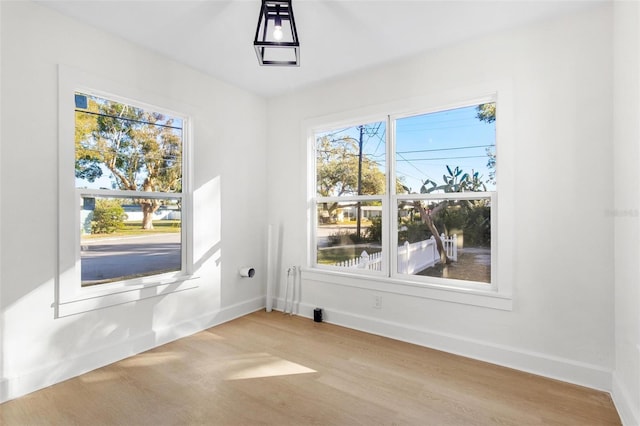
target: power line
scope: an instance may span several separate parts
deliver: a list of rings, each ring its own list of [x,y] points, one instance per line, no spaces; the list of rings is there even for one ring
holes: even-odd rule
[[[477,148],[495,147],[495,144],[489,144],[487,145],[476,145],[459,147],[443,148],[439,148],[420,150],[401,151],[397,151],[396,154],[422,153],[427,152],[447,151],[454,150],[470,149]]]
[[[451,157],[429,158],[419,158],[408,160],[407,159],[397,160],[395,161],[404,161],[408,162],[413,161],[426,161],[447,160],[465,159],[478,158],[484,158],[487,156],[485,155],[480,155],[478,156],[463,156]]]
[[[178,160],[183,156],[180,154],[164,154],[160,153],[154,154],[146,153],[148,154],[140,154],[137,150],[133,149],[128,150],[125,152],[118,151],[116,152],[112,150],[107,149],[103,150],[91,148],[87,148],[83,147],[82,149],[87,152],[90,153],[107,155],[109,154],[117,157],[126,158],[131,158],[133,154],[139,158],[143,158],[149,160]]]
[[[480,148],[495,147],[495,144],[489,144],[485,145],[476,145],[459,147],[443,148],[439,148],[419,150],[396,151],[396,155],[404,154],[419,153],[432,152],[447,151],[469,149]],[[366,154],[367,156],[372,157],[381,157],[386,154],[377,154],[379,155],[373,154]],[[326,153],[332,153],[334,150],[317,150],[317,152]],[[347,152],[342,155],[349,156],[357,156],[357,154]]]
[[[421,116],[416,116],[401,118],[397,120],[398,125],[402,127],[421,126],[428,126],[432,124],[438,124],[456,122],[476,122],[478,118],[465,116],[445,119],[435,120],[432,118],[426,121],[425,120],[425,115]]]
[[[428,179],[432,179],[428,175],[424,174],[424,171],[420,169],[409,160],[402,156],[401,154],[397,153],[397,155],[402,159],[400,160],[396,159],[396,162],[400,161],[404,161],[405,162],[416,170],[421,175],[425,175]],[[412,176],[410,176],[416,179],[420,180],[422,179]],[[409,176],[408,174],[406,175]]]
[[[430,130],[434,130],[453,129],[470,127],[485,126],[487,125],[483,123],[474,123],[476,124],[458,125],[452,126],[432,127],[428,126],[423,128],[411,129],[402,129],[401,131],[397,132],[399,133],[422,132]]]
[[[120,117],[107,114],[90,111],[85,110],[75,109],[75,112],[87,114],[96,116],[100,116],[110,118],[142,124],[149,125],[157,126],[158,127],[169,128],[182,131],[182,127],[173,126],[169,125],[155,123],[124,117]]]

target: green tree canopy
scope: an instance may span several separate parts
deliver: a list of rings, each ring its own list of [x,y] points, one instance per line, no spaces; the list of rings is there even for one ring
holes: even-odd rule
[[[476,109],[477,111],[476,118],[481,121],[488,123],[495,122],[496,116],[496,102],[488,103],[478,105]]]
[[[320,196],[358,195],[358,178],[359,149],[358,141],[352,138],[343,138],[335,140],[323,135],[317,142],[317,191]],[[377,163],[367,156],[363,154],[362,163],[361,190],[360,195],[368,195],[383,194],[385,190],[385,176]]]
[[[495,122],[496,118],[496,102],[477,105],[476,109],[477,113],[476,118],[481,121],[487,123],[491,123]],[[487,167],[489,170],[489,178],[487,182],[495,185],[496,181],[495,180],[496,156],[495,150],[491,148],[487,148],[486,153],[488,157],[487,163]]]
[[[182,192],[182,131],[180,125],[174,125],[175,119],[128,105],[95,97],[88,96],[87,109],[76,109],[75,145],[76,149],[75,173],[77,177],[92,182],[101,177],[105,168],[111,172],[113,189],[154,192]],[[143,227],[147,229],[152,228],[152,214],[161,206],[158,199],[139,200],[144,214]]]

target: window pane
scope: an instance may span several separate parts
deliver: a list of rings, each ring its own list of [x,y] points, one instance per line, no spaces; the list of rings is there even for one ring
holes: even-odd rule
[[[399,184],[407,189],[401,192],[418,193],[477,191],[495,191],[496,186],[495,123],[496,103],[488,103],[479,105],[403,118],[396,121],[396,171]]]
[[[403,274],[429,276],[487,283],[491,283],[491,203],[489,197],[469,200],[444,200],[440,199],[418,200],[402,200],[398,202],[398,232],[397,236],[398,252],[398,273]]]
[[[316,241],[317,247],[317,263],[342,267],[378,270],[382,270],[382,207],[381,202],[370,202],[336,202],[319,203],[317,207]]]
[[[386,130],[385,122],[376,122],[328,132],[317,133],[315,137],[316,149],[316,177],[317,195],[326,197],[335,196],[374,195],[385,194],[386,178],[386,150],[385,146]]]
[[[76,92],[75,127],[75,166],[76,188],[109,189],[163,192],[176,193],[182,192],[182,156],[183,120],[156,112],[148,111],[125,104]]]
[[[82,201],[80,218],[81,240],[81,274],[82,286],[87,286],[182,270],[181,200],[177,198],[165,198],[150,200],[145,200],[130,198],[84,197]],[[151,228],[144,229],[143,225],[147,216],[152,218]]]

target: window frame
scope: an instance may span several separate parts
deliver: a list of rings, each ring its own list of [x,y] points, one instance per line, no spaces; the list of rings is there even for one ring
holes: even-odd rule
[[[392,249],[391,258],[391,278],[401,280],[405,279],[429,285],[432,284],[439,284],[448,287],[466,289],[471,289],[497,291],[497,274],[495,273],[497,266],[496,255],[495,257],[497,234],[493,229],[497,229],[496,216],[492,207],[490,220],[492,232],[491,247],[491,279],[490,283],[484,283],[476,281],[431,277],[398,273],[398,253],[397,234],[398,232],[397,221],[393,221],[392,229],[390,234],[391,239],[396,243],[391,245]],[[497,191],[481,192],[446,193],[424,194],[395,194],[392,198],[391,204],[397,206],[399,200],[472,200],[487,199],[491,201],[492,206],[497,205]]]
[[[58,269],[56,286],[55,317],[61,317],[198,287],[193,275],[192,224],[192,130],[192,115],[188,108],[156,94],[118,83],[71,68],[59,64],[58,118],[59,122],[58,140]],[[76,188],[74,171],[75,165],[75,112],[74,95],[77,91],[83,93],[157,112],[183,118],[183,138],[182,193],[173,193]],[[181,270],[142,277],[83,287],[81,283],[81,257],[80,206],[82,196],[160,198],[182,198],[181,249]],[[169,109],[157,105],[170,105]],[[136,99],[147,99],[145,103]]]
[[[308,128],[306,137],[311,145],[311,157],[309,161],[312,178],[308,179],[309,186],[311,218],[310,227],[311,236],[309,246],[307,264],[315,269],[331,271],[349,275],[360,275],[384,278],[389,276],[389,247],[388,240],[383,237],[388,234],[390,217],[386,213],[389,209],[387,205],[389,201],[388,185],[389,179],[389,158],[387,146],[389,142],[389,123],[388,116],[383,114],[377,114],[362,117],[354,120],[335,122],[328,126],[319,125]],[[352,195],[323,197],[317,195],[317,158],[315,134],[321,131],[324,132],[374,123],[385,122],[385,159],[386,163],[385,176],[385,193],[372,195]],[[331,265],[317,264],[317,226],[318,222],[317,209],[318,204],[325,202],[359,202],[380,201],[382,206],[382,270],[378,271],[361,269],[356,273],[347,271],[343,268]]]
[[[303,279],[371,290],[505,310],[513,310],[512,290],[513,254],[509,249],[513,244],[513,239],[509,237],[513,224],[513,218],[506,216],[513,211],[513,195],[515,191],[511,182],[503,184],[503,179],[507,181],[513,177],[513,143],[507,144],[504,140],[512,140],[512,111],[511,83],[507,81],[497,81],[476,86],[443,91],[427,95],[305,120],[303,126],[307,142],[308,212],[308,251],[306,266],[303,270]],[[388,249],[386,253],[387,274],[366,274],[361,271],[347,271],[343,268],[326,268],[316,264],[315,203],[316,196],[315,143],[315,133],[338,127],[346,127],[345,124],[365,122],[370,116],[379,117],[384,116],[387,121],[387,185],[386,204],[383,200],[383,238]],[[501,158],[496,167],[500,193],[506,193],[507,197],[499,196],[496,191],[443,194],[395,194],[395,179],[395,121],[400,118],[477,105],[488,102],[498,102],[496,125],[496,155]],[[397,273],[397,221],[395,217],[398,199],[424,199],[440,199],[444,198],[467,199],[490,198],[492,238],[491,245],[491,283],[423,277]],[[499,213],[507,219],[499,221]]]

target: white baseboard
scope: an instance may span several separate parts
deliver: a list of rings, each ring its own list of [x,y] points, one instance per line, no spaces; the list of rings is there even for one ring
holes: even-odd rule
[[[265,304],[265,297],[260,297],[238,304],[234,305],[161,329],[157,329],[110,347],[97,349],[75,357],[70,357],[59,363],[42,367],[22,375],[0,379],[0,403],[13,399],[77,376],[178,339],[182,338],[264,308]]]
[[[8,394],[8,380],[4,378],[0,378],[0,403],[4,402],[9,399],[6,397]]]
[[[618,412],[624,426],[640,426],[640,414],[637,407],[632,403],[632,400],[627,390],[623,386],[618,375],[614,370],[613,377],[613,386],[611,395],[615,406]]]
[[[413,327],[402,324],[345,312],[324,309],[323,318],[330,323],[443,351],[539,375],[611,393],[612,381],[612,371],[602,367],[573,360],[507,346],[488,343],[482,341],[422,328]],[[300,303],[296,303],[294,310],[296,314],[312,319],[314,306]],[[284,305],[283,300],[279,299],[274,305],[275,309],[281,310]]]

